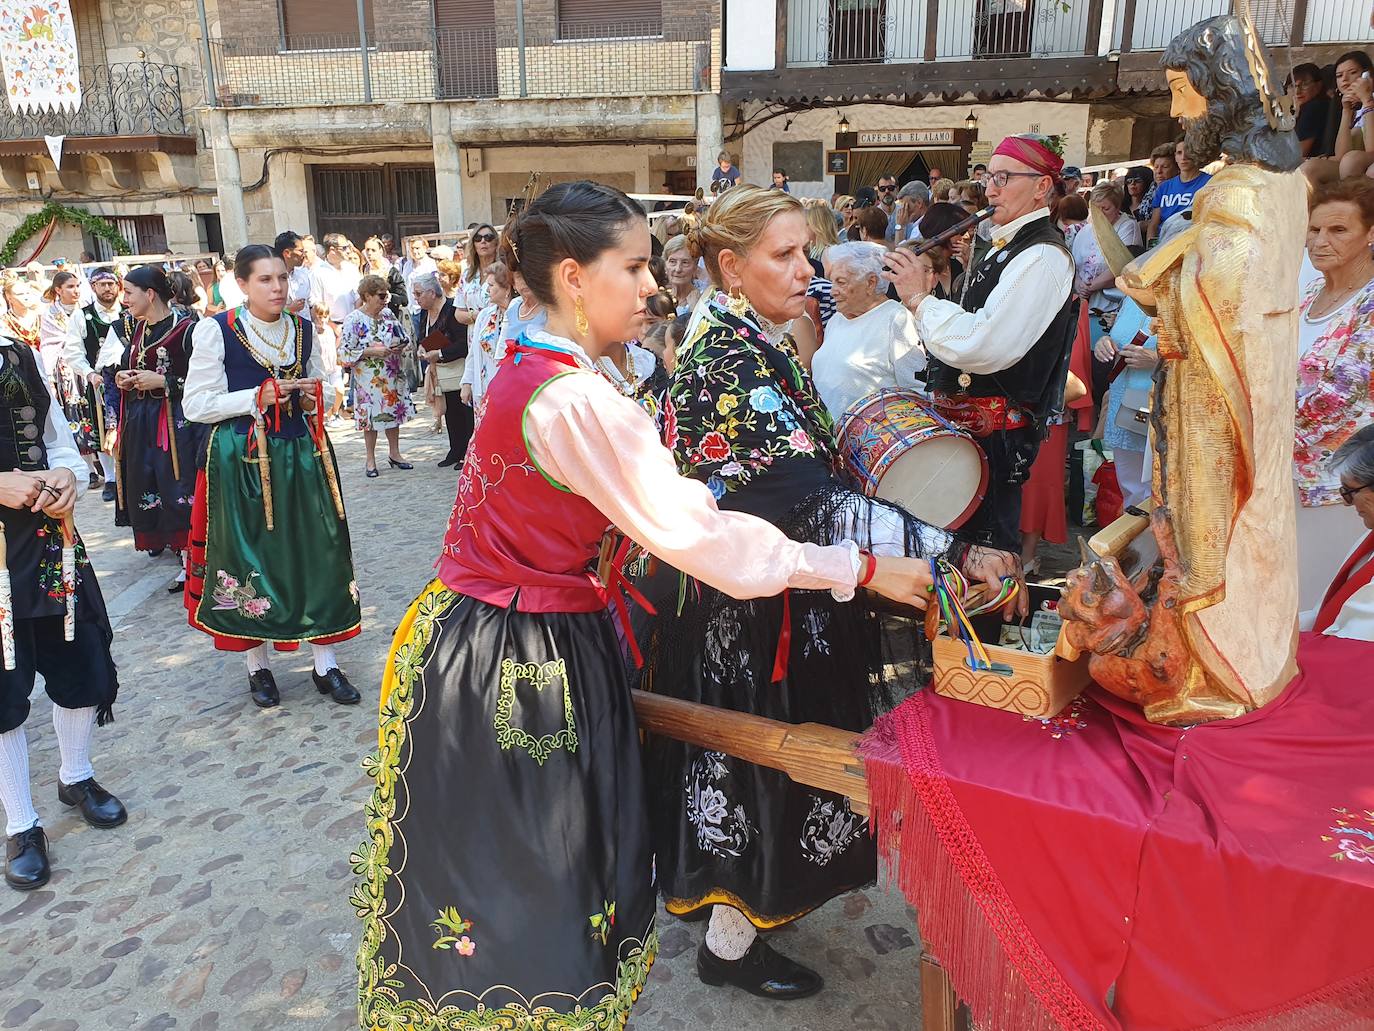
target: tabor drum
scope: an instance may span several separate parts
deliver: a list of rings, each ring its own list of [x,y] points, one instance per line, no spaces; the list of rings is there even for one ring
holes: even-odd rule
[[[958,528],[972,515],[985,496],[988,477],[987,459],[982,449],[969,434],[940,416],[923,397],[913,391],[883,389],[853,404],[840,419],[837,432],[840,460],[867,495],[892,501],[927,523],[949,529]]]

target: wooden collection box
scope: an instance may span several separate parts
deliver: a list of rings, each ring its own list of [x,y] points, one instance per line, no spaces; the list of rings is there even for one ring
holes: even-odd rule
[[[1042,654],[990,645],[985,647],[996,668],[977,672],[968,666],[968,653],[964,643],[942,634],[933,641],[934,688],[941,695],[1034,717],[1048,717],[1059,714],[1090,682],[1087,653],[1069,661],[1054,653]]]

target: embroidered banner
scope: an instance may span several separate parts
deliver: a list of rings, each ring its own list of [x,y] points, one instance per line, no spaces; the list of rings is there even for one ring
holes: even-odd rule
[[[11,108],[17,112],[60,109],[77,110],[81,99],[78,72],[78,53],[74,27],[68,0],[0,0],[0,59],[3,63],[5,84]]]

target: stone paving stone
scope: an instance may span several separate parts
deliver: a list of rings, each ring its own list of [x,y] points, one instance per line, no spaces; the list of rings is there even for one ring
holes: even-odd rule
[[[40,687],[29,727],[35,800],[50,839],[54,876],[48,887],[24,896],[0,887],[0,1027],[39,1031],[255,1031],[348,1031],[356,1027],[354,958],[359,929],[348,899],[354,881],[346,859],[363,835],[362,807],[371,785],[359,765],[375,742],[377,692],[392,632],[410,601],[429,579],[452,505],[457,474],[436,467],[447,441],[427,431],[427,418],[402,430],[404,452],[417,469],[364,479],[361,436],[349,427],[334,427],[364,612],[364,634],[339,648],[342,665],[365,696],[361,706],[339,707],[313,690],[308,650],[272,657],[284,704],[266,712],[250,704],[242,657],[214,652],[207,638],[187,628],[180,597],[163,590],[177,572],[171,557],[150,558],[133,550],[130,532],[113,526],[113,508],[91,493],[78,506],[77,522],[90,548],[107,603],[118,614],[114,647],[122,684],[114,723],[97,731],[93,755],[98,777],[129,806],[129,822],[115,831],[95,831],[55,801],[58,752]],[[775,1005],[734,990],[706,989],[695,977],[695,953],[705,926],[661,918],[663,950],[631,1025],[634,1031],[911,1029],[919,1027],[915,926],[902,897],[874,887],[836,901],[774,937],[779,949],[815,965],[827,979],[827,991],[806,1002]]]

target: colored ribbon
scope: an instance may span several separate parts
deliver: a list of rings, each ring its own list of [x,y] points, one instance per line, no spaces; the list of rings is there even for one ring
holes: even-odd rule
[[[786,678],[789,666],[792,631],[790,612],[790,589],[785,589],[782,595],[782,618],[771,683],[779,683]]]
[[[651,616],[657,616],[656,608],[634,586],[623,574],[624,566],[630,561],[632,551],[636,546],[627,538],[622,541],[606,571],[605,587],[618,612],[628,645],[637,668],[644,667],[643,657],[632,628],[628,606],[623,596],[627,595]]]

